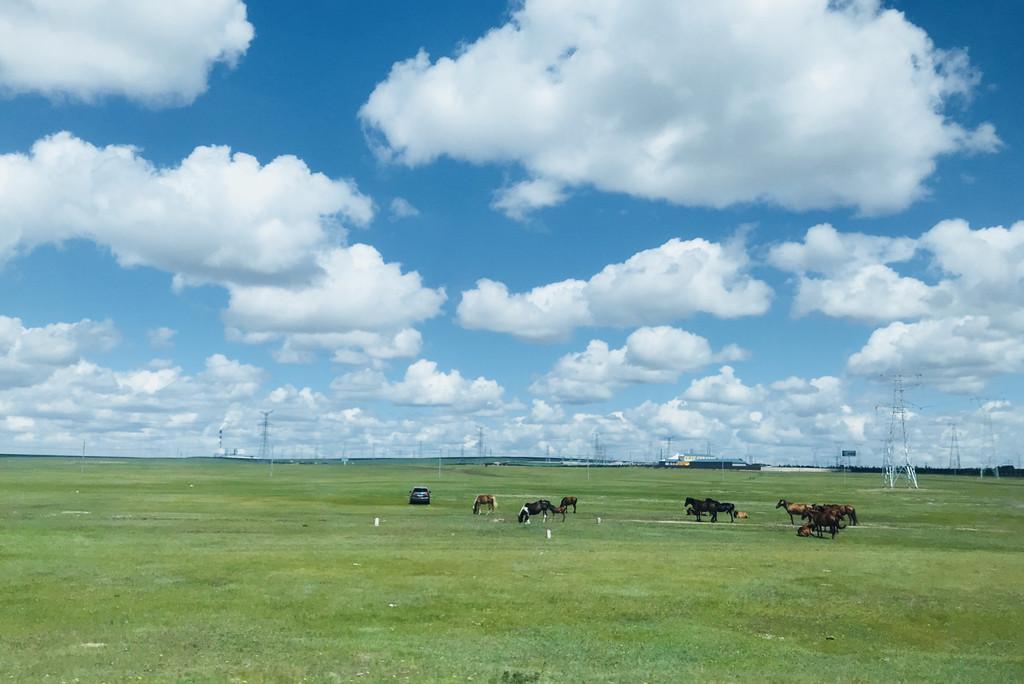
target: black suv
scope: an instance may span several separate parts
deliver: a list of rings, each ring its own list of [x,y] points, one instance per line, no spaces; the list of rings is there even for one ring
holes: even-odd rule
[[[415,487],[410,491],[409,502],[411,504],[430,504],[430,490],[426,487]]]

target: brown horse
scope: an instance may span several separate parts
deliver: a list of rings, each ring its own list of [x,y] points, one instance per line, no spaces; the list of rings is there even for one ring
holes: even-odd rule
[[[848,517],[852,525],[858,525],[858,521],[855,508],[851,505],[838,505],[837,508],[840,509],[841,515]]]
[[[802,519],[806,519],[813,523],[814,527],[817,531],[817,536],[821,537],[826,530],[830,532],[833,540],[837,531],[844,528],[840,521],[840,515],[835,511],[823,508],[811,508],[803,514]]]
[[[488,512],[493,512],[497,505],[496,498],[492,495],[478,495],[473,506],[473,513],[478,514],[482,506],[488,506]]]
[[[576,513],[576,506],[578,501],[577,497],[573,496],[567,496],[562,498],[560,505],[563,507],[572,506],[573,513]]]
[[[791,519],[791,524],[795,524],[794,517],[793,519],[794,514],[802,516],[809,510],[811,509],[811,506],[807,504],[803,504],[787,502],[785,499],[780,499],[775,508],[785,508]]]
[[[551,509],[552,513],[552,518],[556,514],[561,514],[564,523],[566,515],[566,506],[562,505],[563,506],[554,507]]]
[[[816,527],[814,522],[809,521],[801,526],[797,531],[797,535],[801,537],[810,537],[814,535],[815,529]]]

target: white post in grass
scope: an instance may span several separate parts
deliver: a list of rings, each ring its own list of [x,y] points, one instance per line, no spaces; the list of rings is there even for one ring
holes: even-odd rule
[[[551,537],[551,530],[549,529],[548,528],[546,532],[546,536],[549,540]]]
[[[377,527],[379,526],[379,522],[380,522],[379,518],[375,518],[374,522],[374,526]]]

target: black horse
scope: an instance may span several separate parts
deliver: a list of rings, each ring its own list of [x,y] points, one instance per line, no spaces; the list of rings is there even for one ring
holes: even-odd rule
[[[704,512],[709,514],[711,522],[717,522],[717,508],[713,503],[709,503],[710,500],[700,500],[690,497],[686,497],[684,504],[685,506],[691,508],[696,516],[698,522],[701,521],[701,516]]]
[[[734,503],[716,501],[710,498],[706,498],[705,502],[713,504],[717,513],[724,512],[728,512],[730,518],[730,522],[734,522],[736,512]]]
[[[519,514],[518,519],[519,523],[529,523],[530,515],[542,514],[545,522],[547,518],[548,512],[554,513],[554,506],[547,500],[540,500],[530,503],[524,504]]]

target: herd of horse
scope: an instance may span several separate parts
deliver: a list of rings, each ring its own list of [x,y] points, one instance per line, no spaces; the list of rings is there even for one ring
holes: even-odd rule
[[[535,515],[542,514],[545,522],[549,513],[553,516],[560,514],[564,523],[566,515],[566,511],[570,505],[573,509],[572,513],[576,513],[577,497],[571,496],[567,496],[562,498],[561,502],[559,506],[554,506],[550,501],[542,499],[532,502],[524,504],[519,513],[518,520],[520,523],[529,524],[531,515]]]
[[[564,523],[567,510],[571,505],[574,514],[579,499],[574,496],[567,496],[562,498],[560,505],[555,507],[550,501],[542,499],[524,504],[519,514],[518,519],[520,523],[528,523],[531,515],[542,515],[545,522],[549,513],[553,516],[560,514]],[[473,513],[478,514],[486,507],[488,513],[494,511],[497,506],[497,498],[493,495],[478,495],[473,505]]]
[[[687,515],[695,515],[698,522],[700,522],[702,514],[706,513],[709,514],[711,522],[717,522],[717,514],[721,512],[729,513],[730,518],[730,522],[734,522],[737,515],[735,504],[726,502],[720,502],[710,498],[706,498],[702,501],[692,497],[687,497],[684,503]]]
[[[808,504],[788,502],[784,499],[780,499],[775,508],[784,508],[789,515],[792,524],[797,524],[793,515],[800,515],[801,524],[796,535],[803,537],[816,536],[820,538],[827,532],[834,538],[838,530],[846,528],[841,522],[845,517],[853,525],[857,525],[858,521],[855,508],[851,505],[835,504]]]
[[[781,498],[775,508],[783,508],[790,517],[791,524],[796,524],[796,515],[801,522],[797,535],[803,537],[816,536],[820,538],[827,532],[833,539],[838,531],[845,528],[844,519],[853,525],[859,524],[854,506],[841,504],[815,504],[793,503]],[[704,515],[708,515],[711,523],[717,522],[719,513],[727,513],[732,523],[738,518],[748,518],[747,514],[736,510],[735,503],[718,501],[709,497],[702,499],[687,496],[684,502],[687,515],[694,515],[699,523]],[[554,506],[549,500],[541,499],[523,504],[518,516],[519,523],[529,524],[531,516],[542,515],[545,523],[549,513],[553,516],[560,514],[564,523],[567,510],[571,505],[572,512],[576,514],[577,497],[567,496],[562,498],[560,506]],[[491,513],[497,508],[497,501],[495,495],[478,495],[473,505],[473,513],[478,514],[485,508]]]

